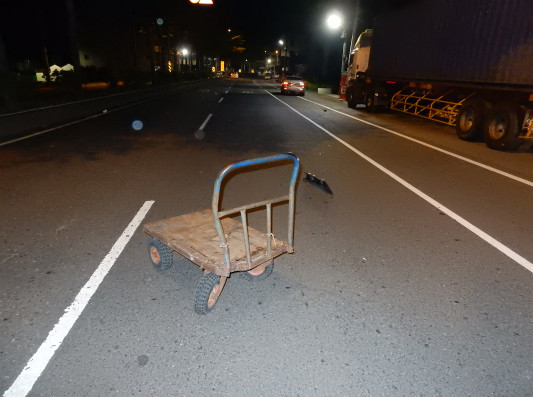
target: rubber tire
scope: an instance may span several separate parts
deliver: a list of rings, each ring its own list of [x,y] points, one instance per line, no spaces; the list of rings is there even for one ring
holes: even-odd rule
[[[365,100],[365,109],[368,113],[372,113],[376,112],[377,108],[378,107],[374,105],[375,101],[375,97],[373,89],[366,93]]]
[[[460,108],[457,114],[455,127],[457,136],[461,139],[467,141],[475,141],[482,135],[485,117],[491,105],[488,102],[478,98],[473,98],[466,101]]]
[[[156,238],[152,237],[149,242],[148,247],[148,255],[150,260],[153,265],[157,270],[162,271],[169,269],[173,264],[173,253],[171,249],[166,245],[161,242]]]
[[[346,91],[346,98],[348,107],[354,109],[357,107],[357,103],[354,100],[353,89],[352,87],[348,87]]]
[[[212,292],[215,287],[219,284],[220,280],[220,276],[213,273],[207,273],[202,275],[202,277],[199,282],[195,291],[194,311],[198,314],[204,315],[210,312],[215,306],[218,299],[209,306],[209,299]]]
[[[518,148],[522,143],[519,137],[521,130],[521,110],[516,106],[500,103],[493,107],[488,113],[484,128],[484,139],[487,146],[492,149],[506,151],[512,151]]]
[[[242,274],[244,278],[250,281],[255,282],[261,281],[269,277],[273,270],[274,265],[274,261],[272,261],[264,270],[261,274],[255,276],[247,272],[243,272]]]

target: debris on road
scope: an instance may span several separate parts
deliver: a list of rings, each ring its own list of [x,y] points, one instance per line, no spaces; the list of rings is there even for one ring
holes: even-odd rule
[[[317,177],[316,176],[309,173],[305,173],[304,181],[308,182],[314,185],[323,190],[327,193],[333,195],[333,193],[326,181]]]

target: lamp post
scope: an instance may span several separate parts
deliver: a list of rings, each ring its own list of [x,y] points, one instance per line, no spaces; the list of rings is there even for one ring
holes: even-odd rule
[[[347,42],[346,39],[347,36],[345,27],[343,25],[343,20],[340,14],[336,12],[331,12],[333,13],[329,14],[326,20],[326,24],[330,29],[335,31],[342,28],[341,38],[343,39],[342,59],[341,62],[341,73],[345,71],[345,58]]]
[[[181,51],[182,55],[184,56],[185,64],[188,65],[188,68],[190,72],[190,65],[188,61],[188,56],[189,52],[188,49],[184,48]]]
[[[330,30],[336,31],[342,27],[341,38],[343,39],[343,43],[341,59],[341,75],[339,91],[339,99],[345,99],[346,81],[347,77],[346,66],[346,57],[347,37],[346,28],[343,23],[343,20],[341,16],[338,12],[331,12],[326,19],[326,23]]]
[[[284,40],[280,39],[278,42],[278,43],[285,51],[285,57],[283,57],[283,52],[281,52],[281,59],[282,73],[282,77],[284,77],[287,70],[288,69],[287,64],[287,46]]]

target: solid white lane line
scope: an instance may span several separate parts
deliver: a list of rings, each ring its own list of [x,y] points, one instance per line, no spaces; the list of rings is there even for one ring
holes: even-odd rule
[[[109,110],[105,110],[101,113],[100,113],[67,123],[48,129],[40,131],[27,135],[7,141],[0,142],[0,147],[13,143],[31,138],[40,135],[50,132],[72,125],[77,124],[82,122],[99,117],[127,108],[131,107],[162,97],[166,96],[171,95],[180,88],[173,90],[170,92],[159,95],[157,94],[137,102],[125,105]]]
[[[335,109],[310,100],[309,99],[300,97],[300,99],[304,100],[322,107],[345,116],[351,118],[360,122],[382,130],[418,144],[422,145],[450,156],[461,160],[487,170],[511,179],[529,186],[533,187],[533,182],[487,165],[468,158],[440,148],[408,136],[398,132],[367,121],[343,112]]]
[[[71,305],[66,309],[64,314],[56,324],[46,339],[34,355],[30,359],[21,373],[16,379],[10,388],[4,393],[4,397],[21,397],[25,396],[29,393],[51,359],[77,320],[95,292],[127,244],[155,201],[146,201],[103,260],[88,281],[80,291]]]
[[[17,138],[8,141],[0,142],[0,147],[13,143],[31,138],[40,135],[60,129],[68,126],[73,125],[92,119],[102,116],[113,111],[117,110],[119,109],[115,109],[102,114],[98,114],[90,116],[64,124],[48,129],[44,130]]]
[[[403,179],[369,157],[338,137],[297,110],[275,96],[269,93],[274,98],[288,107],[293,111],[299,115],[362,158],[380,170],[405,187],[436,208],[444,213],[488,243],[508,257],[522,266],[533,274],[533,263],[528,260],[486,233],[459,215],[424,193]]]
[[[68,106],[69,105],[98,100],[105,99],[117,96],[126,95],[141,92],[146,90],[136,90],[132,91],[107,95],[75,101],[46,106],[35,108],[26,109],[24,110],[11,113],[0,114],[0,118],[7,117],[36,111],[40,111],[58,107]],[[148,90],[154,90],[153,89]]]
[[[200,131],[203,130],[212,116],[212,114],[209,114],[202,124],[199,129]]]

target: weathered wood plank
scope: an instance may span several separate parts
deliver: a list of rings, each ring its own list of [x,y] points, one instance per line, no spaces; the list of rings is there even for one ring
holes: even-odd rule
[[[228,276],[230,272],[249,270],[288,251],[287,242],[276,240],[272,242],[272,258],[268,258],[267,247],[267,235],[251,227],[248,228],[250,245],[251,265],[247,264],[244,242],[242,224],[234,219],[230,218],[225,218],[221,220],[230,251],[230,269],[224,265],[224,254],[214,224],[212,210],[204,210],[195,212],[144,224],[144,232],[156,238],[207,271],[223,276]]]

